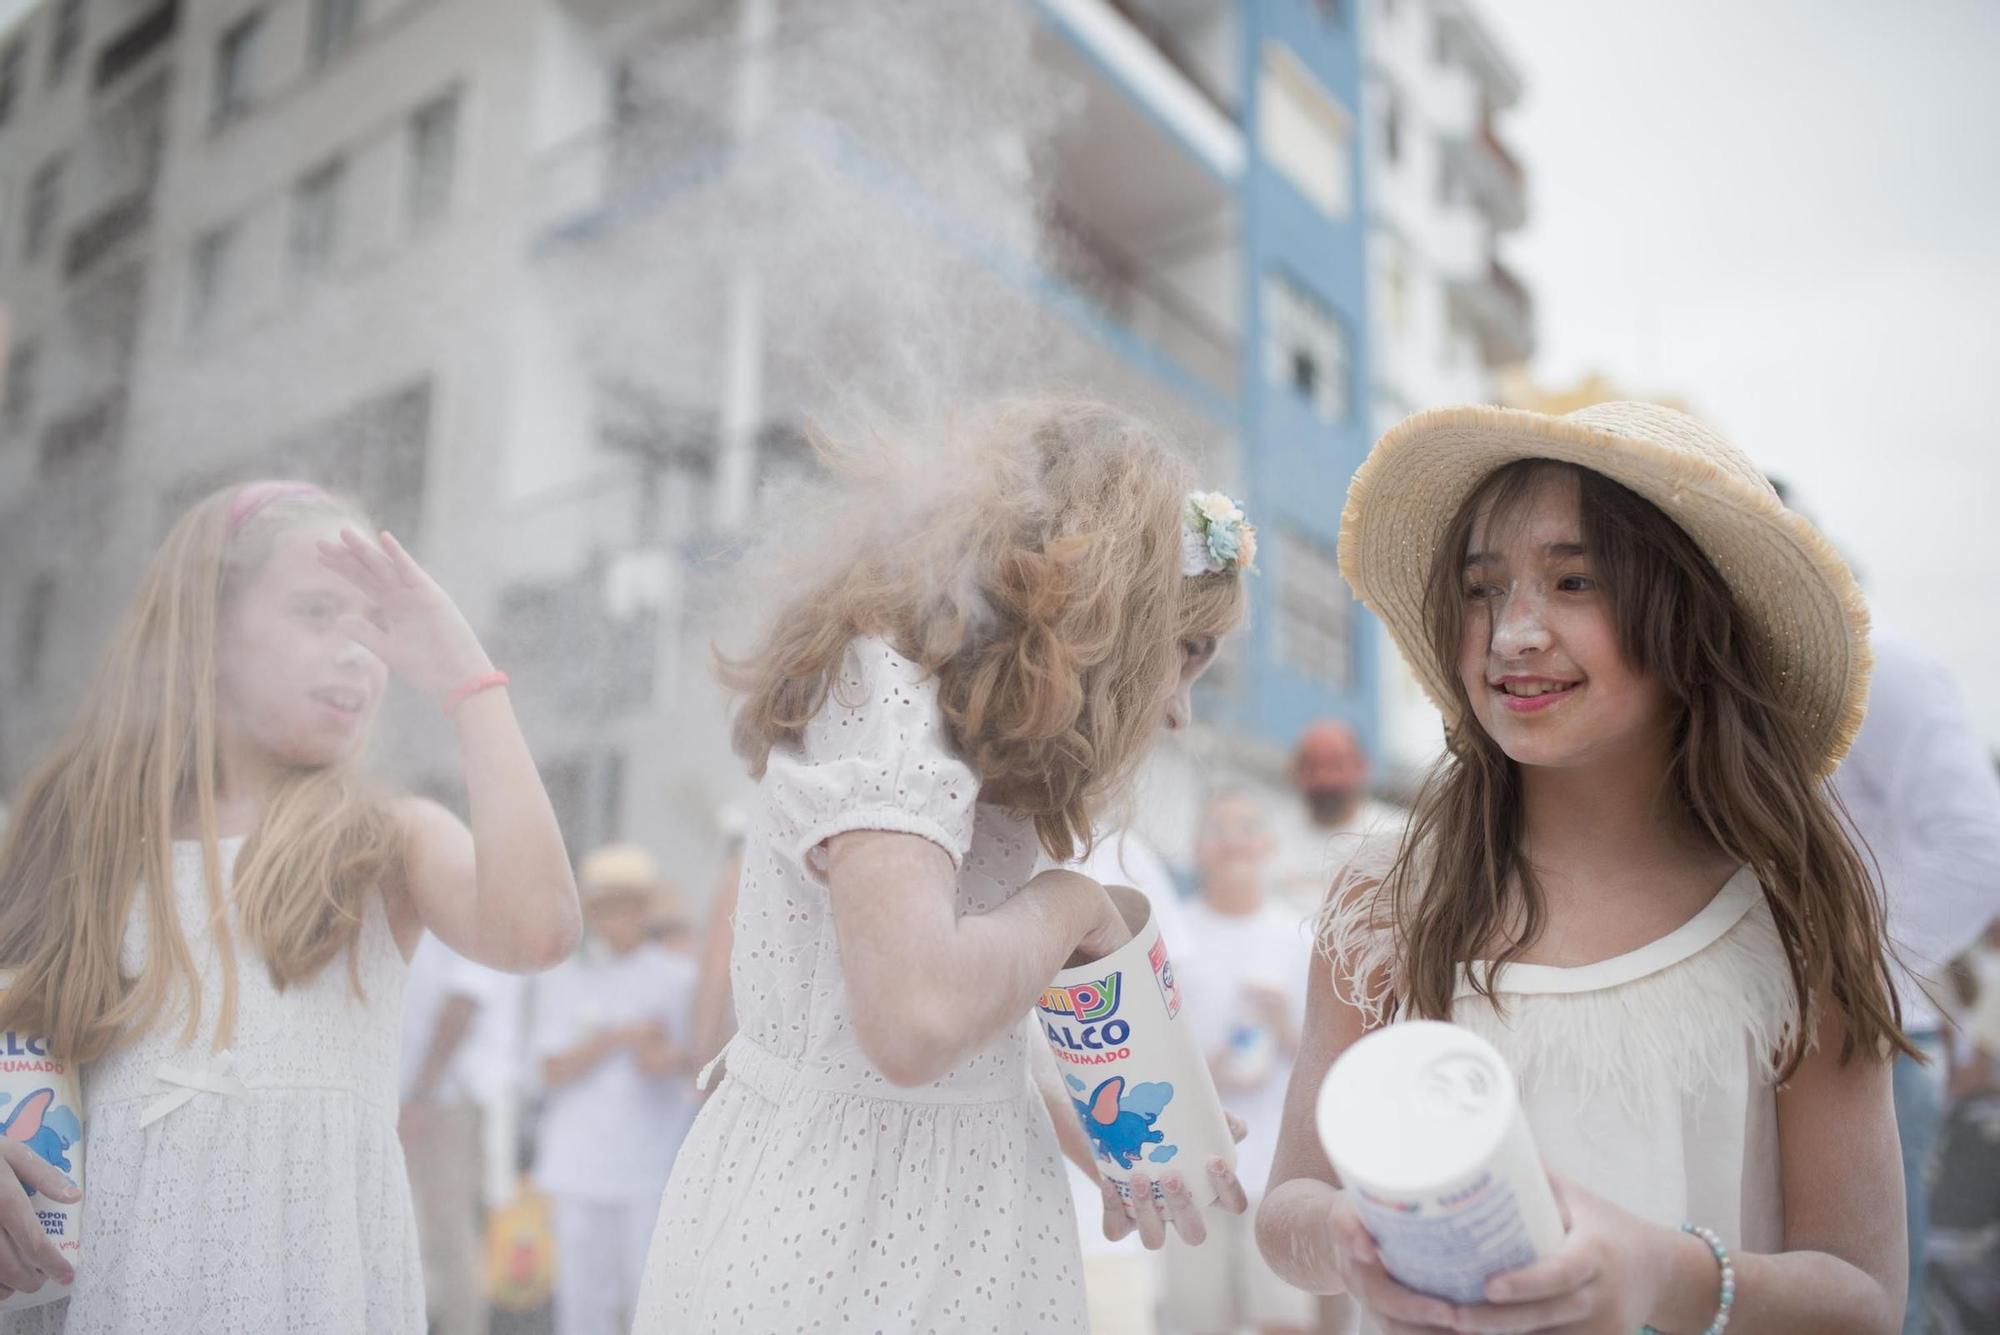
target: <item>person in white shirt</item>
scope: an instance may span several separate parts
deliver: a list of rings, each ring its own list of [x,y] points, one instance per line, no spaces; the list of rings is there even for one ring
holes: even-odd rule
[[[1932,1059],[1928,1067],[1899,1055],[1894,1068],[1894,1094],[1904,1159],[1911,1260],[1905,1332],[1921,1331],[1928,1194],[1925,1170],[1943,1118],[1944,1049],[1941,1016],[1920,980],[1936,980],[1952,958],[1969,947],[2000,913],[2000,785],[1948,672],[1928,654],[1900,637],[1878,629],[1870,638],[1876,661],[1863,725],[1832,781],[1880,870],[1890,941],[1901,969],[1896,982],[1904,1030]]]
[[[415,1203],[427,1301],[433,1329],[441,1335],[484,1335],[490,1321],[483,1276],[487,1122],[498,1101],[509,1094],[516,1074],[521,993],[518,979],[458,956],[433,935],[425,933],[412,956],[405,991],[399,1128]]]
[[[1276,864],[1272,888],[1277,902],[1302,919],[1316,915],[1334,878],[1366,836],[1384,831],[1400,831],[1408,822],[1408,811],[1369,797],[1370,767],[1368,755],[1352,728],[1340,720],[1328,719],[1311,724],[1301,735],[1294,752],[1291,779],[1300,802],[1277,822]]]
[[[1179,966],[1197,1039],[1208,1054],[1218,1091],[1249,1127],[1238,1149],[1238,1175],[1252,1195],[1252,1212],[1243,1216],[1211,1215],[1207,1244],[1195,1248],[1168,1239],[1162,1324],[1191,1335],[1220,1335],[1248,1325],[1268,1335],[1312,1330],[1319,1316],[1317,1299],[1283,1282],[1262,1258],[1251,1226],[1256,1203],[1271,1172],[1293,1056],[1297,1050],[1313,942],[1297,914],[1266,899],[1265,882],[1275,844],[1260,806],[1247,793],[1223,792],[1211,798],[1204,809],[1196,850],[1202,897],[1183,909],[1184,926],[1200,950]]]
[[[690,1048],[697,962],[647,939],[652,906],[662,884],[653,858],[633,845],[613,845],[585,860],[578,877],[587,935],[580,953],[539,980],[531,1046],[546,1095],[536,1154],[535,1183],[550,1197],[556,1245],[555,1329],[558,1335],[621,1335],[629,1326],[654,1224],[674,1158],[695,1114]]]

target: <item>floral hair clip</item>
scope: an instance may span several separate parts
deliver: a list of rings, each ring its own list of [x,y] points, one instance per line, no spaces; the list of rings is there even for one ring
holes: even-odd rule
[[[1189,577],[1235,570],[1247,573],[1253,571],[1256,552],[1255,529],[1247,521],[1240,507],[1228,496],[1219,492],[1195,492],[1188,495],[1182,528],[1182,574]]]

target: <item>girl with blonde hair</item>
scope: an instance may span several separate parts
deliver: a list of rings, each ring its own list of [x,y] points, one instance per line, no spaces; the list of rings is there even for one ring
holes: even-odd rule
[[[1899,1328],[1906,1261],[1890,1057],[1906,1049],[1885,956],[1882,905],[1824,781],[1855,736],[1871,665],[1861,595],[1833,547],[1782,502],[1740,450],[1686,416],[1646,404],[1605,404],[1561,417],[1489,408],[1435,409],[1391,429],[1355,476],[1342,526],[1342,572],[1383,621],[1445,717],[1448,752],[1424,790],[1404,841],[1358,855],[1328,894],[1305,1028],[1258,1236],[1278,1273],[1312,1292],[1350,1292],[1385,1331],[1875,1333]],[[1447,1297],[1413,1293],[1387,1271],[1353,1193],[1342,1190],[1314,1129],[1314,1102],[1329,1065],[1366,1031],[1405,1019],[1451,1020],[1487,1038],[1509,1062],[1569,1230],[1556,1251]]]
[[[1003,407],[931,446],[917,498],[894,497],[895,473],[868,470],[866,454],[840,461],[845,484],[825,507],[836,545],[803,543],[797,583],[751,654],[724,667],[741,697],[734,738],[760,783],[745,846],[732,965],[740,1029],[723,1054],[727,1074],[681,1149],[654,1234],[635,1331],[978,1330],[1082,1332],[1085,1322],[1078,1241],[1057,1139],[1031,1070],[1033,1001],[1070,956],[1101,957],[1130,935],[1101,885],[1072,871],[1034,872],[1038,855],[1071,859],[1160,729],[1189,723],[1189,690],[1241,616],[1254,537],[1233,505],[1217,495],[1191,497],[1186,466],[1142,424],[1094,403],[1044,402]],[[1188,1237],[1202,1228],[1192,1193],[1175,1170],[1166,1174],[1167,1211]],[[1243,1191],[1220,1161],[1196,1167],[1239,1212]],[[1154,1233],[1160,1222],[1150,1187],[1134,1192]]]
[[[74,1284],[65,1300],[0,1317],[0,1331],[106,1335],[422,1330],[426,1318],[412,1208],[396,1127],[401,990],[407,960],[426,927],[463,955],[506,970],[548,968],[569,953],[579,931],[575,889],[552,810],[497,673],[450,598],[386,532],[374,540],[354,507],[304,483],[259,482],[219,491],[194,506],[168,533],[70,730],[21,790],[0,859],[0,965],[13,971],[0,1028],[46,1034],[53,1053],[82,1064],[85,1105],[82,1251],[73,1268],[38,1247],[13,1210],[0,1221],[0,1285]],[[360,775],[360,753],[390,670],[442,707],[456,724],[472,827],[431,802],[384,795]]]

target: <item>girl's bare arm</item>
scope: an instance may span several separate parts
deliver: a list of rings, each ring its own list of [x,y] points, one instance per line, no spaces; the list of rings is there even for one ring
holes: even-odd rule
[[[960,916],[956,908],[956,873],[949,854],[919,835],[854,830],[827,841],[827,880],[853,1023],[861,1048],[887,1079],[905,1087],[931,1083],[1021,1019],[1069,956],[1090,937],[1106,953],[1124,940],[1124,925],[1099,883],[1069,871],[1044,871],[1000,907],[984,914]]]

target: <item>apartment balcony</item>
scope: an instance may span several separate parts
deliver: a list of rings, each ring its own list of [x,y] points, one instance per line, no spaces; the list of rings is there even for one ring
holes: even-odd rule
[[[1485,364],[1490,367],[1508,366],[1526,360],[1534,350],[1534,310],[1531,296],[1517,277],[1496,259],[1489,259],[1481,272],[1451,285],[1453,304],[1477,335]]]
[[[124,428],[126,395],[122,386],[102,391],[73,408],[54,417],[44,426],[39,445],[39,472],[44,477],[82,471],[116,453]]]
[[[63,270],[66,281],[74,282],[84,277],[101,263],[148,229],[152,220],[152,191],[145,189],[119,198],[102,208],[72,230],[65,248]]]
[[[1218,111],[1231,120],[1240,120],[1240,85],[1237,62],[1237,36],[1234,6],[1214,4],[1212,0],[1104,0],[1104,4],[1152,44],[1166,62]]]
[[[1491,254],[1493,229],[1490,220],[1478,209],[1461,204],[1437,209],[1420,243],[1428,250],[1428,258],[1440,276],[1448,282],[1472,279],[1485,271]]]
[[[1067,42],[1051,37],[1041,54],[1081,88],[1081,104],[1052,140],[1046,161],[1052,210],[1049,252],[1055,277],[1083,296],[1100,314],[1153,348],[1208,389],[1233,399],[1238,389],[1242,278],[1238,256],[1239,208],[1236,194],[1108,75]]]
[[[1519,228],[1527,218],[1525,173],[1520,163],[1484,122],[1447,145],[1448,170],[1463,188],[1454,193],[1478,206],[1487,214],[1496,230],[1505,231]]]
[[[1192,154],[1219,178],[1234,179],[1244,169],[1245,145],[1239,122],[1238,41],[1234,7],[1201,0],[1034,0],[1048,22],[1037,42],[1037,53],[1059,71],[1078,71],[1086,85],[1109,82],[1117,97],[1142,109],[1161,127],[1177,153]]]
[[[98,55],[93,78],[93,88],[101,94],[147,63],[156,55],[168,48],[177,30],[180,13],[179,0],[164,0],[130,24],[104,46]]]
[[[1482,102],[1489,111],[1503,109],[1517,102],[1523,90],[1523,77],[1519,63],[1504,49],[1496,35],[1484,23],[1468,0],[1436,0],[1434,11],[1436,18],[1435,54],[1441,63],[1462,66],[1476,78],[1482,90]]]

